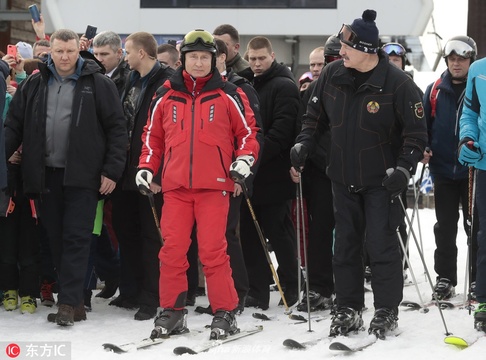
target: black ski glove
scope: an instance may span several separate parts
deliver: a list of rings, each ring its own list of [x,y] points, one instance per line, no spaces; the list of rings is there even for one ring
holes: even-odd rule
[[[382,185],[391,193],[393,197],[397,196],[407,189],[410,178],[410,174],[408,170],[402,167],[398,166],[395,169],[391,168],[387,169],[387,175],[383,180]]]
[[[290,153],[290,158],[292,166],[293,167],[299,172],[303,170],[306,160],[308,156],[308,150],[306,146],[300,143],[297,143],[291,148]]]

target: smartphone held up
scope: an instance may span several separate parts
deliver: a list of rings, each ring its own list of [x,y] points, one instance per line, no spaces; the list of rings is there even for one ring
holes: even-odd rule
[[[28,7],[29,11],[34,22],[39,22],[40,20],[40,13],[38,8],[36,4],[34,4]]]

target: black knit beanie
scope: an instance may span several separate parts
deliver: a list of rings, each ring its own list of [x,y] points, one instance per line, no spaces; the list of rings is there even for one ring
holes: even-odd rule
[[[354,20],[350,26],[356,35],[359,40],[355,48],[366,53],[377,53],[379,45],[379,32],[376,26],[375,21],[377,14],[375,10],[368,10],[363,11],[362,17]]]

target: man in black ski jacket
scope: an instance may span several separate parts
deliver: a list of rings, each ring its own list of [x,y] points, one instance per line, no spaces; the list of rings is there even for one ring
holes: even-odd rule
[[[279,275],[288,305],[294,304],[298,299],[298,280],[296,254],[296,234],[291,218],[291,200],[295,195],[295,186],[287,175],[290,163],[288,155],[295,138],[297,120],[301,113],[302,107],[298,88],[291,72],[285,65],[277,63],[270,41],[264,37],[259,36],[252,39],[248,45],[250,67],[239,74],[245,77],[252,83],[260,98],[260,111],[264,132],[264,147],[260,160],[260,166],[254,180],[252,201],[256,216],[277,257],[279,265]],[[240,224],[241,240],[250,282],[250,290],[245,305],[267,309],[269,305],[269,286],[272,281],[270,270],[251,216],[246,205],[242,205]]]
[[[126,123],[115,85],[102,73],[102,69],[93,61],[79,56],[79,36],[71,30],[62,29],[55,32],[50,38],[52,51],[46,63],[39,63],[39,71],[22,82],[11,102],[5,128],[7,160],[22,143],[22,176],[24,180],[24,192],[31,197],[40,197],[40,213],[49,238],[54,264],[59,277],[58,314],[48,314],[48,320],[62,326],[71,326],[77,321],[86,319],[83,298],[83,291],[98,197],[111,194],[122,174],[126,156]]]
[[[364,289],[363,246],[368,251],[371,266],[375,313],[370,324],[369,332],[381,337],[388,331],[397,328],[398,307],[402,299],[403,279],[397,232],[397,228],[403,216],[399,195],[407,189],[410,175],[414,173],[418,161],[422,159],[427,137],[422,101],[413,81],[400,69],[389,63],[387,54],[379,49],[379,35],[375,23],[376,11],[366,10],[361,18],[357,19],[350,25],[344,25],[338,35],[341,41],[340,60],[336,60],[324,68],[307,108],[302,129],[291,152],[292,175],[295,179],[304,166],[308,154],[313,152],[318,133],[329,134],[328,160],[327,173],[332,182],[335,222],[335,238],[333,263],[337,308],[332,320],[330,335],[334,336],[360,329],[363,323],[361,313],[364,306]]]
[[[143,128],[146,124],[150,103],[156,91],[174,72],[171,68],[159,63],[156,58],[157,44],[155,39],[151,34],[144,32],[137,32],[130,35],[125,41],[126,61],[132,70],[128,76],[122,98],[122,102],[128,127],[127,161],[120,188],[112,195],[112,222],[120,247],[121,272],[120,289],[120,295],[109,304],[125,308],[140,308],[135,315],[135,320],[147,320],[155,317],[159,301],[158,285],[159,281],[159,265],[158,254],[161,246],[159,231],[156,225],[148,198],[140,193],[135,183],[135,177],[142,146],[142,138]],[[160,173],[155,175],[152,184],[155,205],[159,218],[162,202]]]

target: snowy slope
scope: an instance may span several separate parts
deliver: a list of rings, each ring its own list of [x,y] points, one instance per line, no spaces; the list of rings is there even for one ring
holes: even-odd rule
[[[162,344],[146,349],[120,355],[105,351],[101,345],[106,342],[112,342],[120,344],[147,337],[153,326],[152,321],[141,322],[133,320],[134,311],[128,311],[108,306],[109,300],[93,298],[93,311],[88,314],[88,320],[67,329],[47,322],[46,315],[54,310],[41,306],[34,315],[21,315],[18,311],[8,312],[0,309],[0,360],[5,358],[5,342],[60,341],[70,341],[72,349],[72,359],[167,359],[177,357],[172,353],[173,347],[185,345],[193,346],[208,338],[208,330],[203,327],[211,322],[210,315],[198,315],[189,307],[188,325],[193,331],[189,334],[170,339]],[[207,353],[196,355],[202,359],[264,359],[268,360],[277,359],[326,358],[343,356],[328,350],[328,336],[330,321],[328,310],[312,314],[328,317],[324,321],[310,323],[314,332],[308,333],[308,324],[297,324],[284,315],[284,309],[277,306],[279,293],[273,292],[270,309],[265,312],[273,320],[264,322],[250,317],[256,309],[248,308],[238,319],[239,328],[247,329],[256,324],[263,324],[264,328],[263,332],[211,350]],[[472,359],[483,359],[486,351],[486,337],[481,339],[473,346],[464,350],[459,350],[443,343],[445,331],[437,308],[433,307],[426,314],[415,311],[401,311],[399,315],[399,328],[402,332],[400,336],[381,341],[366,349],[351,356],[360,359]],[[433,269],[433,257],[434,241],[432,229],[435,219],[434,210],[424,209],[419,214],[424,247],[424,251],[431,277],[435,280]],[[448,329],[456,335],[463,336],[474,335],[473,320],[466,310],[456,309],[443,312]],[[431,293],[430,285],[426,280],[421,262],[417,254],[416,247],[412,242],[411,247],[411,260],[424,301],[429,301]],[[458,265],[460,282],[455,292],[463,293],[466,252],[466,237],[461,225],[458,237],[459,253]],[[304,352],[285,349],[281,343],[289,337],[302,341],[322,337],[326,339]],[[372,296],[370,292],[366,294],[366,306],[370,309],[363,314],[366,327],[373,314]],[[407,286],[404,290],[404,299],[419,301],[415,286]],[[196,305],[207,305],[207,299],[199,297]]]

